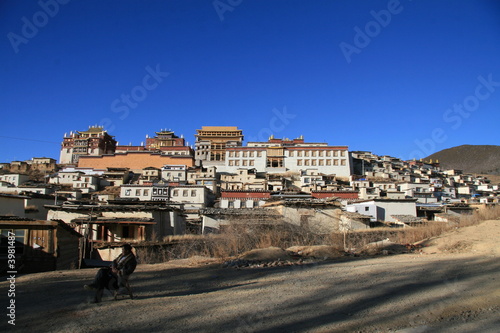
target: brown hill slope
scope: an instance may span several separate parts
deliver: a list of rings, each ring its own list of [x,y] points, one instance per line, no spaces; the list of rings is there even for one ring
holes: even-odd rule
[[[500,175],[500,146],[496,145],[463,145],[443,150],[435,153],[425,158],[425,162],[431,159],[434,161],[439,160],[440,163],[443,170],[450,169],[457,169],[462,170],[467,173],[474,173],[483,174]]]

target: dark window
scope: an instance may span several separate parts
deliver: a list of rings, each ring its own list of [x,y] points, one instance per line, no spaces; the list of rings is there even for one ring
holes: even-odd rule
[[[26,230],[22,229],[0,229],[1,236],[0,245],[0,253],[3,255],[8,253],[8,249],[13,245],[9,240],[9,236],[14,238],[15,254],[19,255],[24,253],[24,249]]]

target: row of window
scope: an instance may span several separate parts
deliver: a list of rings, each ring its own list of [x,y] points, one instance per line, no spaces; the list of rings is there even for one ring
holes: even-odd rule
[[[250,200],[249,200],[241,202],[239,205],[236,205],[240,207],[251,208],[258,207],[259,205],[258,201]],[[228,204],[228,208],[235,208],[235,202],[233,201],[229,201]]]
[[[245,151],[241,152],[241,154],[242,157],[262,157],[262,151]],[[240,157],[240,152],[236,151],[229,151],[229,157]]]
[[[312,160],[307,159],[301,160],[303,159],[297,159],[297,166],[333,166],[339,166],[337,165],[346,166],[347,164],[347,160],[345,159],[327,159],[325,160],[321,159],[315,160],[317,159],[310,159]]]
[[[142,196],[148,196],[149,194],[149,189],[146,189],[142,190]],[[130,189],[126,189],[125,192],[125,196],[131,196],[132,190]],[[141,196],[141,189],[136,189],[135,192],[135,196]]]
[[[181,192],[183,197],[187,197],[190,195],[191,197],[195,197],[197,195],[196,190],[182,190],[182,193],[180,190],[176,189],[172,192],[172,197],[179,197]],[[136,189],[135,192],[135,197],[146,196],[150,195],[149,194],[149,189]],[[154,188],[152,194],[153,195],[168,195],[168,189]],[[132,194],[132,190],[130,189],[126,189],[125,192],[125,196],[131,196]]]
[[[175,189],[172,194],[173,197],[178,197],[180,192],[180,190]],[[188,197],[189,191],[190,190],[182,190],[182,196],[184,197]],[[196,195],[196,190],[191,190],[190,192],[190,196],[193,197],[197,196]]]
[[[312,157],[321,157],[325,156],[326,157],[345,157],[346,155],[346,151],[344,150],[336,151],[338,150],[324,150],[326,151],[320,150],[310,150],[312,151],[305,150],[303,151],[299,150],[297,151],[289,151],[289,157],[294,157],[296,152],[296,157],[307,157],[311,156]]]
[[[189,155],[189,152],[185,151],[163,151],[162,154],[165,155]]]
[[[339,166],[337,165],[346,166],[348,161],[345,159],[297,159],[297,166]],[[228,162],[229,166],[254,166],[254,160],[229,160]],[[283,159],[268,159],[266,162],[266,167],[284,167]]]
[[[254,166],[254,160],[242,160],[241,162],[241,166]],[[240,160],[229,160],[228,162],[229,166],[240,166]]]
[[[330,151],[332,150],[299,150],[295,151],[291,150],[288,152],[288,156],[291,157],[338,157],[338,156],[342,157],[346,157],[346,150],[339,150],[341,151],[336,150]],[[241,151],[243,152],[235,151],[228,151],[229,157],[245,157],[262,157],[262,151]]]
[[[183,173],[177,173],[177,175],[174,174],[176,173],[172,173],[172,175],[169,171],[167,174],[166,172],[166,178],[168,178],[172,176],[175,177],[182,177],[183,175]]]

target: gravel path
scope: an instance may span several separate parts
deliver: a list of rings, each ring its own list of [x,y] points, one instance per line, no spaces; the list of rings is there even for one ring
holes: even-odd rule
[[[61,271],[19,276],[16,282],[16,326],[8,325],[5,313],[0,324],[0,331],[77,332],[371,332],[498,332],[500,325],[498,314],[500,310],[500,264],[497,245],[500,220],[495,220],[459,230],[447,236],[437,238],[420,254],[412,254],[331,260],[301,265],[236,269],[223,267],[220,263],[204,263],[199,260],[184,260],[154,265],[139,265],[130,282],[138,297],[133,300],[124,298],[114,302],[108,293],[100,304],[91,304],[92,294],[81,287],[91,280],[97,270]],[[471,242],[465,247],[453,247],[454,236]],[[0,286],[2,300],[6,299],[9,282],[1,281]]]

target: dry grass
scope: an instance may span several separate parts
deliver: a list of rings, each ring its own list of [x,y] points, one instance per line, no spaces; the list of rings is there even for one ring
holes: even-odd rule
[[[460,253],[465,251],[471,248],[472,244],[472,242],[464,241],[458,241],[451,244],[446,244],[442,246],[439,247],[439,250],[444,252],[455,253]]]
[[[495,205],[493,206],[484,206],[476,210],[473,214],[469,215],[465,215],[461,217],[458,226],[461,227],[475,225],[482,221],[500,219],[500,205]]]
[[[137,248],[137,253],[142,263],[154,263],[165,262],[170,260],[198,256],[226,259],[254,249],[277,247],[285,249],[294,246],[329,245],[338,248],[344,248],[344,233],[333,233],[329,235],[317,235],[303,228],[278,221],[274,225],[250,224],[244,224],[236,220],[228,225],[223,227],[220,234],[170,236],[161,242]],[[379,228],[355,231],[351,231],[346,234],[346,249],[360,249],[369,243],[376,242],[387,238],[392,242],[400,244],[412,244],[441,234],[454,228],[474,225],[486,220],[496,219],[500,217],[500,205],[487,208],[480,209],[470,215],[463,215],[458,222],[429,222],[417,227],[401,228]]]
[[[349,232],[347,235],[346,246],[349,250],[351,248],[358,249],[363,247],[369,243],[379,241],[387,238],[394,243],[403,244],[412,244],[429,238],[438,236],[447,231],[457,228],[476,225],[486,220],[491,220],[500,218],[500,206],[483,207],[477,210],[472,214],[468,215],[462,215],[457,222],[445,223],[447,222],[429,222],[416,227],[396,229],[392,228],[379,228]],[[336,240],[333,242],[338,243],[343,238],[343,234],[339,233],[331,236]]]

